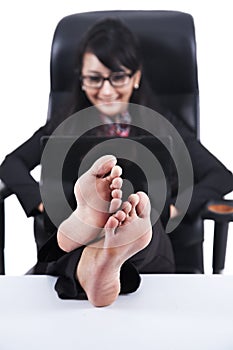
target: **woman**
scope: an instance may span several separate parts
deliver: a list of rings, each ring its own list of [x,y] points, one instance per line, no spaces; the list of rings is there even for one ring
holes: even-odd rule
[[[7,185],[18,197],[25,211],[28,216],[34,215],[43,210],[38,185],[30,175],[30,170],[40,163],[41,154],[40,141],[42,136],[51,134],[56,127],[67,117],[76,111],[80,111],[90,106],[96,106],[95,117],[104,122],[99,128],[92,128],[88,133],[93,134],[112,136],[127,136],[145,134],[146,132],[136,127],[129,126],[133,119],[127,106],[129,102],[153,108],[162,112],[161,107],[157,105],[155,97],[150,95],[149,90],[144,79],[139,47],[137,41],[127,27],[118,20],[106,19],[93,26],[86,34],[81,45],[77,61],[77,80],[75,86],[75,102],[67,116],[61,115],[40,129],[24,144],[7,156],[0,169],[0,176]],[[193,196],[189,207],[186,216],[193,217],[206,202],[209,198],[218,199],[233,189],[232,174],[198,142],[190,136],[184,126],[175,125],[183,136],[190,153],[193,164],[195,181]],[[57,245],[54,237],[44,246],[39,255],[40,262],[36,267],[36,273],[51,273],[59,276],[56,289],[61,297],[68,297],[79,298],[83,290],[74,278],[77,265],[80,258],[80,247],[66,255]],[[129,263],[123,264],[121,270],[121,284],[122,292],[135,290],[139,280],[135,278],[131,285],[127,283],[135,270],[135,264],[140,272],[173,272],[172,254],[167,238],[162,232],[161,226],[158,222],[152,230],[156,233],[151,237],[159,237],[159,239],[152,239],[145,249],[137,254],[137,262],[132,262],[134,255]],[[194,238],[192,244],[201,246],[203,237]],[[202,271],[203,267],[193,257],[192,265],[197,265],[197,270]],[[171,206],[171,214],[175,216],[180,213],[177,208]],[[142,262],[150,249],[150,257],[147,263]],[[172,193],[176,193],[177,184],[174,180]],[[168,119],[172,120],[174,116],[167,114]],[[190,249],[188,254],[183,255],[184,260],[190,253]],[[202,167],[198,166],[201,159]],[[120,224],[119,218],[115,218]],[[142,123],[147,121],[142,119]]]

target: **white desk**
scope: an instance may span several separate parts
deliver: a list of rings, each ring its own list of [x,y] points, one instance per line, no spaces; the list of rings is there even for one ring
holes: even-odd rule
[[[141,287],[136,293],[126,296],[120,296],[113,305],[103,308],[95,308],[87,301],[59,300],[53,287],[56,279],[51,277],[43,276],[0,277],[0,350],[7,350],[83,350],[88,349],[99,350],[150,350],[233,350],[233,276],[171,275],[144,275]]]

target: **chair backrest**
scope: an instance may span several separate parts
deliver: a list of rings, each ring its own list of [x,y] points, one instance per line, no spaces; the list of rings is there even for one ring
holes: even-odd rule
[[[185,13],[174,11],[133,11],[103,11],[75,14],[65,17],[59,22],[55,31],[52,47],[51,56],[51,89],[48,114],[48,119],[53,118],[57,111],[61,110],[65,113],[69,109],[72,89],[74,78],[74,64],[76,55],[76,51],[83,33],[95,22],[100,19],[106,17],[117,17],[124,21],[128,26],[138,37],[141,43],[145,74],[152,88],[155,92],[160,102],[165,105],[175,115],[182,120],[194,135],[199,139],[199,98],[196,55],[196,48],[194,24],[192,16]]]

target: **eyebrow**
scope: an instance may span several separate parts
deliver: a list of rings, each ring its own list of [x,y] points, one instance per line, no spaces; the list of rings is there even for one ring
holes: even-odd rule
[[[104,74],[102,72],[93,70],[89,70],[86,72],[90,73],[101,74]]]
[[[87,70],[87,74],[91,73],[94,74],[103,75],[105,74],[99,71],[91,70]],[[123,72],[128,73],[125,69],[121,68],[123,69],[120,71],[118,72]],[[110,70],[110,74],[112,73],[116,73],[115,72]]]

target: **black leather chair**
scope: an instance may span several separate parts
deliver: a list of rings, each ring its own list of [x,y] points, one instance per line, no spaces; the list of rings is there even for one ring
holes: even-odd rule
[[[72,87],[74,76],[74,66],[75,50],[82,35],[93,22],[104,17],[113,16],[124,20],[131,29],[141,39],[144,61],[145,73],[148,77],[152,88],[156,93],[162,103],[166,105],[177,117],[181,119],[195,136],[199,139],[199,95],[196,56],[196,48],[194,24],[192,16],[185,13],[173,11],[105,11],[101,12],[93,12],[70,15],[62,19],[58,24],[53,39],[51,55],[51,88],[48,111],[48,119],[53,118],[62,110],[65,114],[69,109],[72,92]],[[214,220],[215,224],[213,258],[213,273],[219,273],[224,267],[227,238],[228,224],[233,218],[233,201],[212,202],[210,197],[210,203],[206,204],[206,209],[201,213],[195,224],[195,229],[203,231],[203,218]],[[1,182],[0,195],[1,224],[0,231],[0,273],[4,274],[4,200],[10,193]]]

